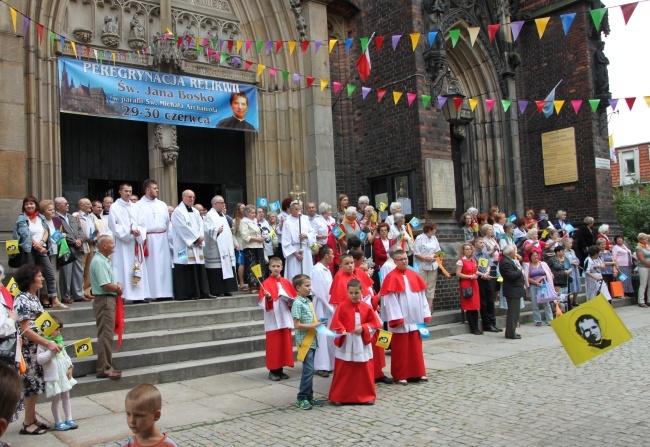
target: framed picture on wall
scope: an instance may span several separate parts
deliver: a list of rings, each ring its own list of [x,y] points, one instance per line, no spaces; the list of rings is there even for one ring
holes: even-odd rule
[[[409,187],[408,176],[400,176],[394,178],[394,186],[395,194],[397,199],[404,198],[410,198],[409,191]]]

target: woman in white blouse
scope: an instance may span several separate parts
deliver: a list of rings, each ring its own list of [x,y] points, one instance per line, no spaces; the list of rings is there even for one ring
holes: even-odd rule
[[[425,281],[427,285],[425,293],[431,312],[433,312],[433,304],[438,273],[438,265],[436,253],[441,250],[440,245],[435,234],[436,234],[437,224],[434,222],[427,222],[423,227],[423,233],[416,237],[414,245],[414,261],[417,266],[418,271]]]

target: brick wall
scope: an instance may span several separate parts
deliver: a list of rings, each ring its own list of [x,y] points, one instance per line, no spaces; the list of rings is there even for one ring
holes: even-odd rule
[[[640,182],[650,182],[650,143],[642,143],[644,144],[633,145],[616,148],[617,160],[620,160],[620,152],[623,152],[634,149],[638,151]],[[620,165],[610,160],[612,181],[612,186],[616,187],[620,185]]]

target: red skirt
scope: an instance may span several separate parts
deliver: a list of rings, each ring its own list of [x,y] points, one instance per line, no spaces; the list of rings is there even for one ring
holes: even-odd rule
[[[294,363],[293,344],[292,339],[291,330],[287,328],[275,330],[266,332],[266,361],[267,369],[274,370],[285,367],[293,367]]]
[[[385,356],[385,352],[384,348],[379,347],[373,344],[372,348],[373,350],[373,358],[374,380],[385,376],[384,371],[383,373],[382,368],[386,366]]]
[[[373,375],[373,361],[363,362],[350,362],[335,358],[334,374],[328,398],[330,402],[347,403],[359,403],[374,402],[376,399],[376,393]]]
[[[411,331],[407,333],[393,333],[391,341],[391,373],[394,380],[404,380],[426,376],[422,347],[422,341],[418,331]]]

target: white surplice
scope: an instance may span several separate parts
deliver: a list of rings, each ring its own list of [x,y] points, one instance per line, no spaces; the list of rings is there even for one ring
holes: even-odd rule
[[[171,262],[171,255],[167,238],[170,222],[167,204],[157,199],[150,200],[145,195],[135,204],[138,210],[139,224],[147,229],[147,244],[149,256],[145,260],[147,267],[147,275],[150,298],[173,298],[173,290]]]
[[[172,215],[171,221],[173,226],[173,262],[176,264],[186,265],[191,264],[204,264],[203,246],[205,245],[205,241],[199,246],[194,245],[195,241],[204,235],[204,223],[197,208],[193,208],[193,212],[188,212],[185,205],[182,201],[175,209]]]
[[[325,318],[328,320],[327,325],[329,329],[334,311],[334,307],[329,304],[330,296],[330,290],[333,279],[329,268],[318,262],[313,268],[311,274],[311,289],[316,316],[318,318]],[[317,372],[318,370],[331,371],[334,369],[334,338],[317,332],[318,348],[315,353],[314,360],[314,368]]]
[[[207,214],[204,219],[205,233],[205,254],[206,268],[211,269],[222,269],[223,279],[234,278],[233,269],[235,263],[235,259],[234,241],[231,230],[225,215],[220,216],[218,212],[213,208]],[[220,234],[219,227],[224,227]]]
[[[111,206],[108,218],[109,227],[112,232],[115,243],[115,250],[111,258],[112,268],[117,281],[122,283],[124,291],[122,297],[127,300],[140,301],[149,297],[147,270],[145,261],[140,263],[140,268],[142,276],[137,285],[133,287],[133,269],[136,258],[135,251],[136,243],[143,244],[146,239],[146,228],[139,226],[138,210],[135,205],[119,198]],[[137,238],[131,234],[131,229],[139,230],[141,234]],[[142,260],[144,255],[141,249]]]
[[[297,274],[302,274],[310,275],[313,267],[313,260],[311,252],[311,246],[316,242],[315,233],[307,217],[305,216],[294,217],[290,215],[283,224],[281,243],[285,258],[284,275],[288,280],[292,280]],[[297,260],[295,254],[301,249],[303,258],[301,269],[301,263]],[[308,235],[307,239],[300,241],[300,233]]]
[[[405,292],[397,293],[391,292],[382,297],[381,315],[383,320],[388,322],[403,319],[405,325],[396,327],[389,327],[389,331],[395,333],[406,333],[419,330],[417,326],[418,323],[423,323],[425,319],[431,317],[430,309],[424,291],[416,292],[412,292],[407,278],[404,274],[405,288]]]
[[[273,309],[269,311],[266,310],[266,299],[259,300],[258,304],[264,311],[264,327],[266,332],[287,328],[292,330],[294,327],[294,321],[288,303],[291,299],[280,283],[278,283],[278,293],[279,299],[273,303]]]

